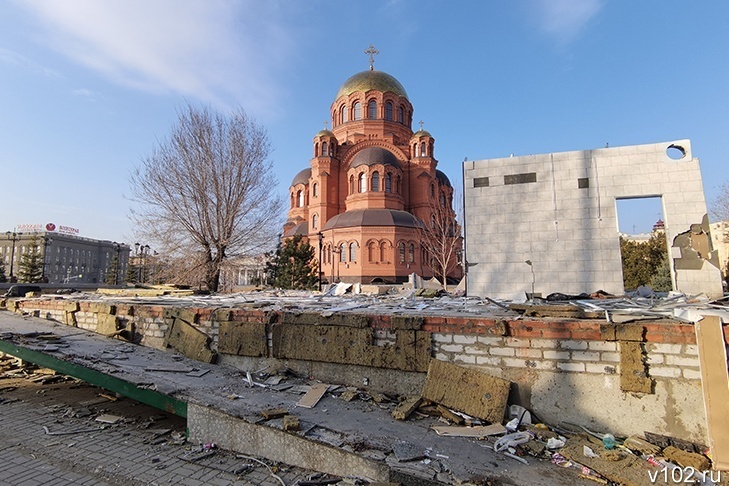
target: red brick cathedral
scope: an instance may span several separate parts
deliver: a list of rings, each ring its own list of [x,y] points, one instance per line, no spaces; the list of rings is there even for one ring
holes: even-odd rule
[[[345,81],[339,90],[331,107],[332,130],[325,129],[317,133],[313,140],[313,155],[310,166],[295,175],[290,188],[290,208],[284,230],[284,238],[299,234],[306,236],[321,257],[322,280],[326,282],[395,283],[406,281],[411,272],[428,278],[434,274],[427,263],[428,257],[419,242],[418,221],[429,221],[437,207],[445,208],[456,220],[452,207],[453,188],[445,174],[436,169],[438,163],[434,155],[434,138],[426,130],[412,131],[413,107],[403,86],[393,76],[373,69],[375,49],[370,45],[370,69],[356,74]],[[460,267],[451,276],[460,278]]]

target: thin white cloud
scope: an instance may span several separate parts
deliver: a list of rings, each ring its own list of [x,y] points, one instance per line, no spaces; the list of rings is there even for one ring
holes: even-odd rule
[[[98,94],[95,92],[91,90],[85,88],[81,88],[79,89],[73,90],[73,94],[80,97],[85,98],[90,101],[96,101]]]
[[[21,0],[22,4],[42,22],[41,38],[51,48],[121,85],[156,93],[174,93],[222,106],[239,103],[253,112],[270,110],[277,99],[276,67],[287,54],[290,44],[287,29],[277,24],[278,14],[275,5],[247,0],[230,1],[162,0]]]
[[[577,38],[590,21],[598,14],[605,4],[604,0],[533,0],[535,19],[541,30],[548,35],[555,38],[562,43],[568,43]]]
[[[61,78],[62,76],[56,71],[43,66],[16,52],[0,47],[0,63],[4,63],[23,68],[35,73],[51,78]]]

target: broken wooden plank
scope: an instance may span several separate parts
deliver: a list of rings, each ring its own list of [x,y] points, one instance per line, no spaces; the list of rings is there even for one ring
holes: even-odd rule
[[[695,323],[695,330],[700,364],[701,378],[710,448],[715,469],[729,470],[729,430],[726,426],[726,421],[729,414],[729,375],[727,371],[727,354],[724,338],[721,318],[716,316],[706,316],[701,320]]]
[[[453,437],[473,437],[475,438],[506,433],[506,428],[500,424],[494,424],[486,426],[467,427],[461,426],[432,426],[432,429],[439,435]]]
[[[328,385],[323,383],[318,383],[313,385],[309,391],[296,403],[296,406],[307,408],[312,408],[316,405],[326,392],[328,388]]]

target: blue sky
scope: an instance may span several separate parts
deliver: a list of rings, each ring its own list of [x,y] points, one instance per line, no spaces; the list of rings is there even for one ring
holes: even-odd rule
[[[729,121],[729,2],[560,0],[475,1],[349,1],[29,0],[0,2],[0,166],[3,176],[0,219],[2,233],[20,224],[51,222],[79,229],[82,236],[134,243],[134,229],[129,219],[129,172],[168,134],[178,107],[186,103],[206,104],[224,112],[240,105],[269,130],[279,194],[284,195],[293,176],[308,165],[313,137],[323,126],[338,87],[350,76],[369,67],[364,50],[372,43],[380,52],[374,67],[393,75],[404,85],[415,110],[414,119],[435,136],[439,168],[460,185],[461,161],[509,156],[690,139],[694,156],[700,158],[707,201],[711,203],[726,180]],[[648,231],[661,209],[637,207],[620,216],[623,231]]]

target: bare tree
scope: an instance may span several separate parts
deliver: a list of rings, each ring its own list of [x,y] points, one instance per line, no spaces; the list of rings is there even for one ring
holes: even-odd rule
[[[132,210],[132,219],[137,225],[138,236],[153,244],[171,262],[183,257],[188,264],[183,266],[185,273],[192,274],[202,271],[205,286],[212,292],[218,291],[221,264],[230,256],[262,252],[270,248],[280,230],[282,199],[273,194],[276,182],[269,159],[270,144],[266,131],[241,109],[227,116],[206,108],[199,109],[188,105],[178,110],[178,119],[168,138],[159,143],[153,154],[143,159],[130,176],[132,199],[139,207]]]
[[[712,209],[713,214],[717,218],[716,221],[722,221],[729,220],[729,182],[726,182],[721,186],[719,195],[717,197],[713,202]]]
[[[429,199],[429,207],[431,215],[430,221],[422,221],[418,229],[418,234],[420,246],[425,252],[425,263],[441,281],[444,289],[447,289],[447,279],[449,275],[454,274],[458,267],[462,249],[463,239],[461,235],[461,227],[456,217],[456,213],[453,209],[451,200],[445,193],[441,192],[439,197]]]

